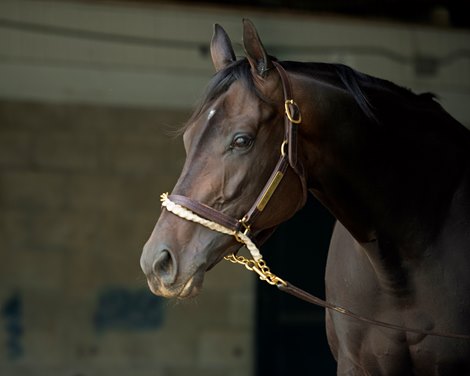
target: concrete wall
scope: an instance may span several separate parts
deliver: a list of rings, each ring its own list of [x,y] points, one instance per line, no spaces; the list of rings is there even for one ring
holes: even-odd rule
[[[183,162],[181,142],[167,136],[168,125],[182,122],[187,113],[155,109],[136,109],[83,105],[58,105],[2,101],[0,109],[0,375],[87,375],[250,375],[252,359],[252,278],[240,268],[224,262],[207,275],[204,293],[193,301],[180,303],[152,297],[139,266],[141,247],[150,233],[159,213],[159,193],[171,189]]]
[[[242,55],[241,40],[241,19],[246,16],[254,21],[268,51],[284,60],[342,62],[370,74],[379,76],[419,91],[432,91],[439,94],[445,107],[462,122],[470,125],[470,112],[467,105],[470,99],[470,31],[427,28],[411,25],[368,22],[356,19],[324,18],[298,14],[285,14],[211,8],[173,6],[162,4],[63,1],[3,0],[0,7],[0,97],[8,98],[149,106],[159,106],[167,108],[187,108],[192,106],[213,71],[207,49],[214,22],[220,23],[230,34],[238,54]]]
[[[445,107],[466,125],[470,125],[470,91],[469,32],[427,29],[410,26],[298,15],[232,11],[208,8],[104,2],[5,0],[0,5],[0,375],[116,375],[251,375],[253,367],[254,277],[234,265],[221,263],[207,275],[204,292],[196,300],[184,303],[164,301],[150,295],[139,266],[140,251],[159,214],[158,194],[173,187],[184,159],[180,141],[169,137],[166,131],[183,123],[212,71],[207,49],[213,22],[220,22],[230,34],[240,55],[241,17],[253,18],[268,50],[282,59],[344,62],[368,73],[384,77],[417,90],[430,90],[439,94]]]

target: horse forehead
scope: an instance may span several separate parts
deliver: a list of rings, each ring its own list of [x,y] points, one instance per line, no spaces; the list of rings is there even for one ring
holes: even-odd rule
[[[255,110],[259,107],[260,99],[251,91],[253,90],[248,89],[247,84],[239,81],[235,81],[230,87],[227,91],[222,99],[222,102],[227,115],[237,115],[241,113],[245,113],[247,114]]]
[[[206,105],[206,109],[201,113],[193,124],[187,128],[183,136],[186,145],[195,144],[199,145],[202,142],[207,142],[214,133],[221,132],[229,132],[233,126],[243,120],[243,123],[254,123],[259,117],[261,100],[249,89],[245,83],[235,81],[222,95],[214,100],[210,105]],[[223,123],[223,130],[219,127]]]

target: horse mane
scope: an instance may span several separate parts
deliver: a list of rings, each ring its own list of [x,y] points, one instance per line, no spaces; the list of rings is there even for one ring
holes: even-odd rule
[[[379,124],[381,123],[380,114],[378,113],[380,110],[375,102],[371,100],[371,92],[377,89],[387,93],[393,97],[395,101],[399,101],[406,103],[406,107],[416,106],[422,109],[442,109],[438,102],[435,94],[427,92],[418,94],[407,88],[398,85],[390,81],[365,74],[343,64],[335,63],[305,63],[289,61],[282,63],[285,68],[296,72],[327,81],[346,90],[351,95],[367,118]]]
[[[398,85],[386,80],[378,78],[362,73],[342,64],[322,63],[314,62],[310,63],[289,61],[279,62],[286,70],[302,74],[326,82],[347,91],[352,97],[368,120],[379,125],[390,123],[391,114],[401,113],[403,118],[408,115],[419,117],[421,123],[429,127],[441,127],[447,125],[455,130],[459,137],[463,137],[470,145],[470,132],[444,110],[437,101],[435,95],[431,93],[416,94],[409,89]],[[251,67],[246,57],[233,62],[223,69],[215,73],[209,82],[191,117],[178,133],[183,133],[207,107],[215,99],[227,91],[231,84],[237,80],[241,81],[250,92],[265,102],[273,103],[257,89],[252,76]],[[398,121],[392,126],[408,126]],[[380,94],[381,100],[376,100]],[[273,57],[269,57],[273,60],[278,61]]]
[[[377,78],[355,70],[348,66],[341,64],[319,63],[308,63],[288,61],[280,62],[286,69],[312,76],[321,78],[323,76],[329,81],[329,76],[337,76],[344,87],[352,96],[362,111],[369,119],[379,123],[378,115],[376,113],[376,108],[369,98],[366,87],[374,86],[379,87],[402,97],[407,101],[420,102],[420,108],[425,103],[431,108],[436,109],[439,105],[436,101],[436,96],[431,93],[415,94],[410,89],[402,87],[384,79]],[[230,64],[224,69],[216,73],[209,82],[191,117],[188,122],[193,120],[206,108],[207,104],[228,90],[230,86],[235,80],[239,80],[244,83],[249,91],[265,101],[267,100],[257,89],[252,78],[251,69],[247,59],[243,58],[235,61]],[[277,61],[275,57],[270,58]]]
[[[423,137],[425,135],[440,135],[449,140],[455,145],[459,145],[464,149],[470,151],[470,131],[444,110],[433,93],[426,92],[417,94],[407,88],[398,85],[390,81],[365,74],[342,64],[320,63],[307,63],[287,61],[281,63],[286,70],[299,73],[341,88],[349,93],[367,119],[378,126],[385,126],[402,129],[409,133],[412,129]]]

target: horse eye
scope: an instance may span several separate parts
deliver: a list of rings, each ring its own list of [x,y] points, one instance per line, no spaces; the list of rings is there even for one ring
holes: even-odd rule
[[[231,146],[233,148],[239,148],[237,149],[247,148],[252,145],[253,140],[252,138],[246,135],[237,135],[233,140]]]

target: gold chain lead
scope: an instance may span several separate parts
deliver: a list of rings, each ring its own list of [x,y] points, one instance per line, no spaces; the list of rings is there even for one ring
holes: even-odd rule
[[[258,261],[244,257],[244,256],[232,254],[223,258],[235,264],[240,264],[246,267],[245,268],[258,274],[260,279],[261,280],[265,281],[271,285],[282,285],[287,286],[287,282],[277,276],[271,272],[265,261],[262,258]]]

